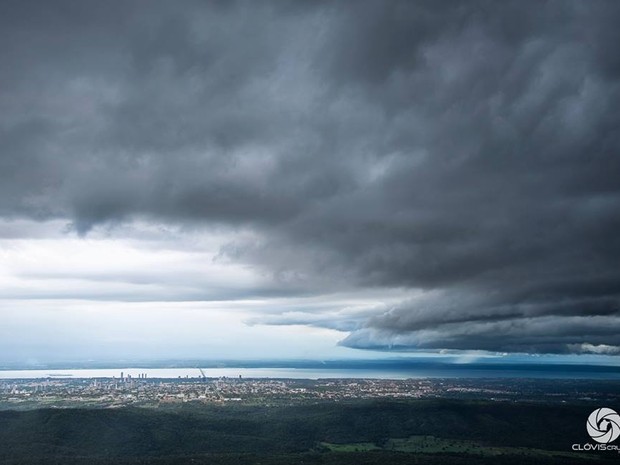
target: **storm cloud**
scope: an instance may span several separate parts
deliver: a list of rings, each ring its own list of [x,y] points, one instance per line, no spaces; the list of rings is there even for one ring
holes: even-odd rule
[[[269,295],[300,293],[319,296],[376,289],[414,296],[357,311],[326,306],[316,311],[262,315],[251,323],[320,326],[349,332],[340,344],[361,349],[406,350],[410,349],[613,354],[620,352],[620,145],[620,5],[614,1],[389,1],[341,2],[90,2],[1,2],[0,17],[0,215],[7,220],[65,221],[71,233],[87,238],[94,228],[140,221],[191,228],[219,227],[232,233],[219,256],[257,269],[270,277]]]

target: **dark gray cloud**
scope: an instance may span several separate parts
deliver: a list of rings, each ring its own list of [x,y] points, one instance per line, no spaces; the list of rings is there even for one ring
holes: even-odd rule
[[[154,222],[246,228],[255,232],[253,240],[233,240],[221,253],[271,272],[279,283],[320,292],[367,287],[424,290],[425,297],[330,323],[328,315],[306,319],[306,324],[354,329],[342,344],[363,348],[384,347],[559,352],[615,352],[620,332],[620,214],[620,61],[616,52],[620,6],[614,1],[336,2],[188,2],[172,5],[167,2],[6,2],[0,8],[0,214],[6,218],[65,219],[82,235],[94,226],[146,218]],[[279,323],[303,321],[289,315]]]

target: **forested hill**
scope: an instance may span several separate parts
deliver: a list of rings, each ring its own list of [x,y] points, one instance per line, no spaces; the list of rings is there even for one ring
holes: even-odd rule
[[[584,422],[592,408],[582,405],[545,405],[525,403],[504,403],[432,400],[409,402],[383,401],[263,407],[245,406],[182,406],[166,409],[48,409],[0,412],[0,464],[53,463],[275,463],[396,463],[443,463],[449,454],[451,463],[497,463],[497,455],[502,455],[502,463],[524,463],[523,454],[527,455],[526,463],[590,463],[597,453],[573,454],[571,444],[588,442]],[[602,458],[616,459],[618,455],[607,452]]]

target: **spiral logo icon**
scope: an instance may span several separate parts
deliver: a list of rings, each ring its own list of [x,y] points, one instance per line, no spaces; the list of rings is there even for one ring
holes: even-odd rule
[[[589,415],[587,422],[587,431],[591,438],[597,442],[606,444],[612,442],[620,436],[620,415],[615,411],[609,408],[598,408]]]

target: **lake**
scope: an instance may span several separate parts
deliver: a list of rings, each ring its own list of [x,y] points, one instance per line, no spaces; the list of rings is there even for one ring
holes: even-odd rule
[[[607,379],[620,380],[620,368],[612,366],[566,365],[533,365],[467,364],[463,365],[435,364],[422,364],[409,366],[362,368],[300,368],[288,367],[282,368],[240,367],[202,368],[208,378],[230,377],[259,378],[319,379],[332,378],[402,379],[415,378],[517,378],[566,379]],[[143,368],[127,367],[125,368],[67,369],[0,370],[0,379],[78,378],[105,378],[120,377],[121,373],[137,378],[141,374],[146,374],[148,378],[201,378],[200,368]]]

